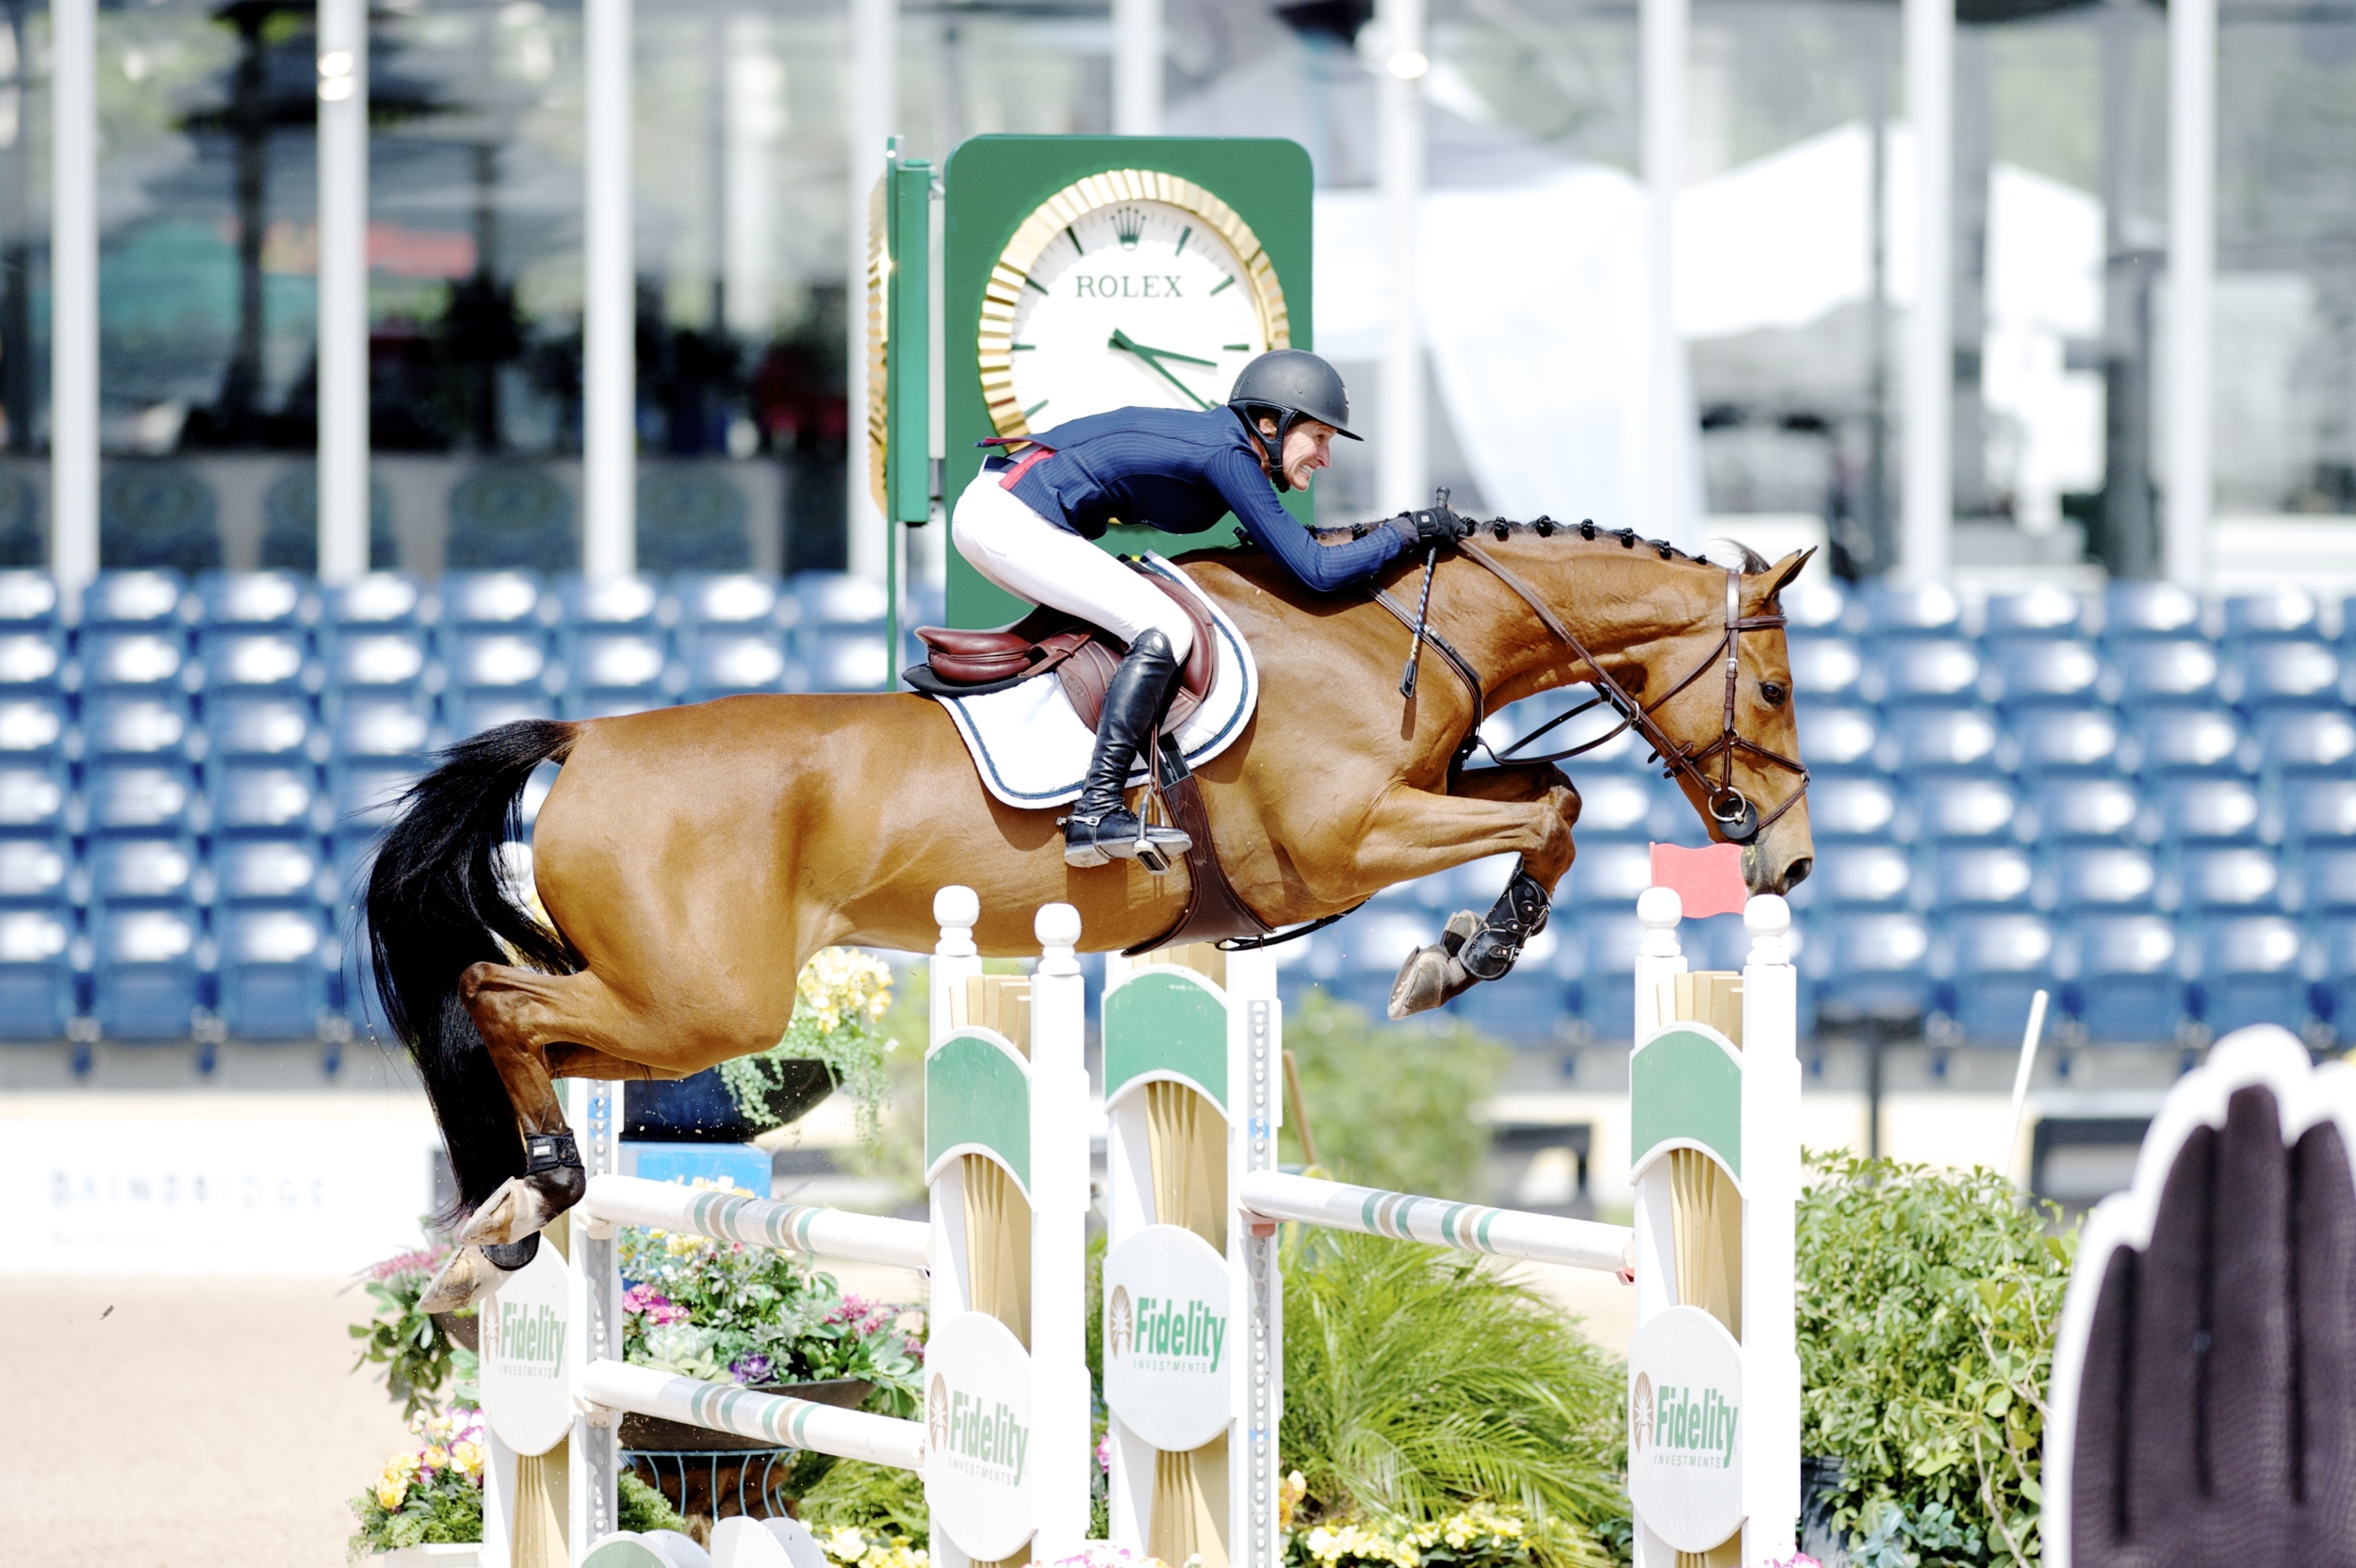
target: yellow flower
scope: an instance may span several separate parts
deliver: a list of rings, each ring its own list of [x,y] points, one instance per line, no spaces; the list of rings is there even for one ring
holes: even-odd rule
[[[472,1478],[480,1473],[483,1461],[483,1450],[479,1444],[469,1441],[461,1441],[450,1449],[450,1456],[453,1462],[462,1475]]]
[[[387,1512],[399,1511],[405,1497],[406,1484],[388,1481],[380,1482],[375,1491],[376,1499],[382,1509]]]
[[[450,1456],[447,1448],[437,1444],[427,1448],[421,1456],[422,1463],[425,1467],[438,1470],[450,1467]]]

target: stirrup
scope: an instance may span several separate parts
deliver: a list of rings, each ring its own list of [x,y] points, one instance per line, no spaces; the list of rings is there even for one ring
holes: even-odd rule
[[[1067,865],[1082,869],[1104,865],[1113,858],[1137,859],[1155,875],[1168,872],[1174,857],[1183,857],[1194,848],[1190,836],[1176,827],[1148,825],[1123,807],[1090,820],[1075,814],[1061,820],[1066,829],[1065,858]]]

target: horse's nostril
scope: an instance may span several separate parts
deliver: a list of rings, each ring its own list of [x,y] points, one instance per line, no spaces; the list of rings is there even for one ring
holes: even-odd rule
[[[1783,880],[1783,890],[1787,893],[1806,879],[1813,870],[1813,857],[1801,857],[1792,861],[1786,869]]]

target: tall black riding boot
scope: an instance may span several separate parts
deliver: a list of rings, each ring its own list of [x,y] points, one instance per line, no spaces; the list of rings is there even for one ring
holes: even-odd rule
[[[1186,853],[1193,846],[1189,836],[1170,826],[1145,827],[1125,804],[1125,787],[1139,750],[1153,743],[1155,727],[1174,685],[1180,665],[1164,632],[1148,629],[1132,645],[1106,689],[1092,759],[1080,794],[1066,821],[1065,860],[1072,867],[1098,867],[1112,858],[1155,859]]]

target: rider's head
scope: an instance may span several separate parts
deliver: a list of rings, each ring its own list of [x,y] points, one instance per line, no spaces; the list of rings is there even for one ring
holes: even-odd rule
[[[1348,428],[1349,405],[1345,384],[1333,368],[1317,355],[1303,351],[1277,350],[1260,355],[1244,368],[1234,385],[1227,404],[1259,435],[1269,457],[1270,478],[1280,490],[1305,487],[1313,471],[1330,464],[1330,441],[1333,435],[1362,439]]]

